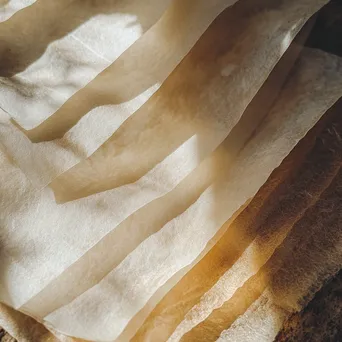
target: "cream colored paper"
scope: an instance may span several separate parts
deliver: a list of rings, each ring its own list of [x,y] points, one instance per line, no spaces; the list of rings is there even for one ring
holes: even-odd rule
[[[147,30],[155,24],[172,0],[149,0],[142,2],[138,0],[118,1],[105,0],[99,1],[63,0],[58,1],[50,0],[38,0],[31,6],[27,7],[8,20],[0,24],[0,35],[2,43],[0,47],[1,63],[1,80],[0,105],[24,128],[29,129],[34,127],[54,113],[67,99],[93,79],[98,74],[113,62]]]
[[[194,1],[183,1],[175,0],[159,21],[129,48],[113,63],[96,78],[73,96],[50,117],[36,128],[24,132],[27,136],[38,144],[31,145],[24,135],[20,138],[22,144],[17,143],[18,136],[8,132],[15,129],[8,126],[2,136],[2,140],[18,165],[39,188],[45,186],[57,176],[93,153],[125,120],[148,100],[187,53],[208,26],[221,11],[233,4],[236,0]],[[30,113],[29,120],[35,120],[35,113],[29,107],[43,99],[24,99],[31,102],[24,105]],[[16,110],[22,115],[27,115],[21,110],[22,103],[9,100],[12,105],[21,107]],[[50,116],[49,111],[41,113]],[[55,138],[59,139],[49,142],[44,142]]]
[[[150,203],[133,214],[125,220],[114,230],[107,235],[81,258],[56,279],[24,305],[21,309],[32,314],[37,317],[43,317],[64,304],[66,304],[83,292],[94,285],[123,260],[125,256],[147,237],[158,230],[162,224],[185,210],[218,175],[229,171],[229,167],[239,151],[245,144],[270,109],[285,81],[302,48],[302,45],[311,29],[313,24],[312,20],[301,32],[275,68],[252,102],[248,106],[241,119],[226,139],[208,160],[203,163],[185,178],[174,190],[155,201]],[[120,248],[112,248],[116,245]],[[102,258],[105,252],[106,258]]]
[[[262,0],[257,3],[250,0],[236,5],[222,14],[206,32],[189,54],[153,97],[127,120],[120,127],[93,155],[52,181],[51,186],[58,202],[69,201],[130,183],[158,183],[164,187],[171,187],[182,179],[190,172],[220,144],[239,120],[244,111],[304,23],[323,3],[319,0],[314,8],[312,1],[277,3],[276,8],[270,9],[268,1]],[[182,148],[182,153],[175,157],[175,152]],[[185,163],[190,164],[186,171]],[[170,174],[171,166],[174,171]]]
[[[225,138],[272,69],[306,19],[326,2],[301,0],[279,4],[280,8],[270,15],[263,11],[246,27],[239,28],[235,44],[224,55],[220,54],[220,67],[217,69],[216,54],[211,55],[212,64],[205,63],[199,74],[195,64],[191,84],[206,75],[204,84],[210,81],[203,90],[202,100],[216,108],[216,115],[212,115],[210,125],[203,126],[204,116],[209,108],[195,107],[199,104],[198,97],[184,94],[185,108],[177,107],[181,100],[176,93],[176,114],[184,110],[186,126],[182,126],[179,121],[173,122],[180,135],[191,133],[187,140],[137,182],[124,185],[102,194],[98,194],[82,200],[56,205],[54,196],[49,188],[37,191],[15,165],[11,165],[13,158],[5,149],[3,177],[12,181],[1,183],[1,191],[7,195],[2,200],[2,209],[1,218],[4,227],[1,238],[6,241],[5,248],[1,251],[4,268],[1,281],[1,300],[16,307],[22,305],[48,284],[127,217],[143,206],[170,191],[204,159]],[[180,76],[184,78],[189,74],[183,74],[184,70],[178,68],[169,78],[164,101],[169,97],[168,87],[172,84],[176,87]],[[93,178],[101,177],[101,170],[113,170],[110,163],[102,164],[90,162]],[[125,161],[135,155],[142,162],[148,161],[148,151],[142,156],[132,145],[123,155]],[[227,77],[227,67],[231,68],[231,60],[238,51],[242,58],[240,65]],[[211,30],[197,48],[197,53],[207,44],[212,44],[211,38],[219,33]],[[195,121],[187,119],[191,102],[196,112]],[[83,187],[88,176],[85,171],[83,178],[79,173],[78,185]],[[115,166],[117,173],[122,167],[127,173],[126,161]],[[147,102],[146,107],[151,108],[153,103],[161,104],[157,97],[151,102]],[[239,44],[241,36],[248,38],[241,49]],[[167,138],[162,130],[157,133],[156,138]],[[58,190],[63,189],[59,179],[54,185]],[[145,142],[155,149],[155,140]],[[139,127],[133,127],[130,134],[134,136]],[[2,127],[6,127],[8,120],[4,115]],[[239,86],[244,82],[251,82],[247,88]],[[152,130],[148,130],[145,138],[151,138]],[[157,148],[150,157],[159,156]],[[14,252],[21,245],[24,251]],[[63,180],[72,179],[69,173]],[[69,190],[75,190],[76,182]],[[193,55],[189,54],[190,66]],[[219,24],[226,18],[221,16]],[[222,77],[221,70],[226,70]],[[202,142],[200,149],[198,139]],[[175,113],[171,111],[171,119]],[[137,112],[139,117],[144,114]],[[263,69],[258,66],[261,62]],[[265,22],[265,15],[269,20]],[[97,156],[102,153],[100,149]]]
[[[225,178],[215,182],[204,191],[196,202],[181,214],[169,222],[159,231],[145,240],[130,254],[106,277],[98,284],[64,307],[48,315],[45,319],[61,332],[98,341],[112,341],[118,336],[130,320],[143,306],[158,288],[177,272],[192,262],[224,223],[249,198],[253,196],[274,169],[312,126],[341,95],[342,66],[339,58],[315,51],[309,50],[299,64],[297,73],[293,75],[267,119],[263,127],[259,129],[257,134],[243,150]],[[314,72],[317,83],[311,82]],[[298,97],[294,96],[297,90]]]

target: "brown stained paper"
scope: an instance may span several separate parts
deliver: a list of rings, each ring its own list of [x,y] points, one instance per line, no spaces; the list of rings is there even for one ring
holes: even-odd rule
[[[40,187],[46,186],[54,178],[94,152],[100,145],[106,141],[115,130],[157,90],[166,78],[189,51],[196,41],[218,14],[236,1],[217,0],[209,2],[205,1],[183,1],[175,0],[169,7],[160,20],[97,77],[63,104],[61,103],[54,114],[44,111],[39,111],[40,115],[46,115],[46,120],[34,129],[23,131],[31,140],[40,144],[32,144],[24,137],[9,132],[14,129],[9,122],[6,131],[2,136],[2,140],[16,162],[34,184]],[[11,101],[7,94],[1,99],[8,101],[11,106],[20,106],[15,110],[27,120],[37,120],[35,112],[31,107],[37,103],[46,101],[45,99],[25,98],[25,107],[29,112],[28,116],[23,110],[21,101]],[[94,38],[89,42],[91,46],[98,41],[97,36],[89,35],[87,30],[84,38],[88,39]],[[52,3],[39,1],[43,10],[48,10]],[[102,26],[95,20],[101,20],[97,17],[85,25]],[[96,10],[87,4],[83,10]],[[14,110],[2,105],[11,115]],[[68,8],[68,12],[77,12],[75,8]],[[60,64],[53,64],[57,72]],[[24,89],[30,89],[29,85],[23,85]],[[5,91],[6,86],[2,85],[1,91]],[[60,138],[51,142],[43,141]],[[84,72],[76,74],[83,77]],[[115,34],[123,35],[120,30]],[[22,16],[29,16],[23,11]],[[12,78],[5,82],[13,82]],[[149,15],[155,15],[150,10]],[[21,144],[17,144],[20,137]],[[104,28],[109,31],[108,25]],[[108,45],[106,41],[102,43]],[[70,49],[74,48],[73,44]]]
[[[307,210],[303,216],[294,226],[282,244],[256,275],[251,277],[245,284],[234,293],[233,297],[211,313],[206,320],[195,327],[180,340],[184,341],[215,341],[222,330],[230,327],[239,315],[242,315],[249,305],[259,298],[260,294],[267,287],[274,303],[285,311],[300,310],[303,306],[291,307],[290,303],[295,297],[297,302],[303,299],[303,294],[311,295],[311,290],[317,291],[328,277],[334,275],[341,267],[342,254],[340,225],[341,213],[341,165],[342,149],[341,140],[337,132],[341,131],[341,119],[337,117],[335,123],[325,135],[328,152],[331,157],[336,157],[336,165],[340,169],[334,174],[325,175],[322,171],[321,178],[326,177],[326,181],[331,183],[319,197],[315,204]],[[327,214],[333,202],[336,210]],[[278,292],[277,284],[281,284],[281,291]],[[248,320],[244,324],[249,325]],[[310,288],[314,284],[314,289]]]
[[[283,260],[286,267],[279,269],[270,282],[270,287],[272,291],[272,295],[276,304],[292,312],[301,310],[312,298],[313,296],[330,277],[337,273],[342,267],[342,234],[341,230],[342,216],[342,206],[341,202],[342,194],[342,173],[340,169],[339,173],[335,178],[326,194],[317,204],[316,209],[317,214],[313,225],[314,218],[311,218],[312,229],[307,229],[305,235],[295,236],[292,237],[292,243],[296,242],[292,255],[287,254]],[[330,148],[335,148],[335,155],[342,154],[342,143],[340,133],[342,130],[342,124],[332,127],[331,135],[335,138],[336,144]],[[302,225],[304,232],[306,227]]]
[[[179,340],[181,336],[206,318],[213,310],[218,308],[233,295],[236,290],[249,278],[254,275],[269,258],[284,239],[295,223],[299,221],[305,214],[308,208],[316,204],[321,195],[330,184],[339,171],[342,160],[341,155],[332,151],[333,143],[322,146],[318,142],[297,173],[296,177],[285,185],[278,175],[274,181],[281,181],[286,190],[285,195],[280,193],[267,204],[266,209],[273,207],[260,226],[259,220],[251,221],[250,227],[245,229],[239,218],[235,224],[236,231],[228,230],[226,238],[221,240],[218,244],[196,269],[185,277],[179,290],[186,287],[189,294],[189,287],[194,287],[190,297],[192,301],[196,298],[199,303],[192,308],[172,335],[169,341]],[[205,294],[203,293],[210,287],[205,287],[203,280],[201,288],[195,287],[196,279],[203,279],[204,274],[211,274],[214,267],[217,271],[212,276],[211,285],[216,279],[217,283]],[[337,117],[341,106],[341,102],[329,111],[329,117],[333,114]],[[179,301],[174,294],[173,299],[170,291],[168,300],[174,303]],[[323,137],[330,136],[327,132],[332,127],[328,126]],[[312,132],[315,138],[318,132]],[[270,178],[266,184],[272,180]]]
[[[110,341],[117,338],[132,317],[143,307],[156,290],[182,268],[193,261],[219,229],[245,202],[248,198],[252,198],[273,170],[330,106],[334,104],[341,95],[342,67],[339,57],[332,56],[313,50],[307,50],[297,65],[297,72],[294,72],[263,125],[242,151],[226,176],[210,185],[188,209],[170,221],[160,230],[146,239],[97,285],[84,293],[69,304],[47,316],[45,320],[51,323],[58,331],[83,338],[105,341]]]

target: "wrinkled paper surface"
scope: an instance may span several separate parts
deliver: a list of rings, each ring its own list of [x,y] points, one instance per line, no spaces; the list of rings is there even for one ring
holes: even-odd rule
[[[162,1],[81,2],[76,0],[23,2],[11,0],[0,11],[1,60],[0,77],[0,216],[1,220],[0,241],[0,301],[7,305],[0,309],[0,324],[15,317],[24,325],[37,324],[36,337],[26,337],[12,324],[8,325],[19,339],[71,340],[68,336],[94,341],[252,341],[257,330],[261,341],[272,341],[291,311],[300,310],[307,296],[318,290],[314,286],[318,271],[322,281],[339,270],[338,217],[331,216],[329,228],[335,239],[321,240],[333,257],[329,257],[315,245],[320,226],[314,228],[301,256],[285,254],[301,241],[300,228],[309,207],[323,213],[324,198],[337,197],[340,159],[334,154],[326,171],[331,177],[303,183],[310,195],[299,201],[295,212],[288,213],[286,223],[279,214],[250,236],[251,229],[246,211],[265,206],[264,199],[256,206],[253,201],[262,197],[258,192],[287,156],[342,95],[342,62],[340,57],[302,46],[314,21],[306,22],[328,1],[324,0],[293,0],[274,2],[268,0]],[[321,257],[327,260],[301,280],[298,257],[317,263]],[[263,192],[266,199],[289,178],[287,170]],[[286,207],[286,200],[269,204],[268,214]],[[45,324],[46,329],[20,313],[8,308],[13,307]],[[295,272],[302,286],[292,286]],[[39,41],[33,41],[39,29],[44,31]],[[284,264],[290,265],[294,273],[288,276]],[[316,164],[308,162],[314,175]],[[220,267],[222,258],[228,261]]]

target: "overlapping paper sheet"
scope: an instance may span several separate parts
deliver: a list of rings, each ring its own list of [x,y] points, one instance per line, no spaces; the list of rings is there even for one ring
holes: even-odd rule
[[[92,153],[132,114],[147,101],[187,53],[207,27],[222,10],[236,2],[235,0],[189,1],[152,0],[148,2],[134,1],[51,1],[37,1],[33,7],[22,11],[0,26],[0,34],[3,39],[2,63],[4,68],[1,76],[8,76],[13,64],[13,68],[24,67],[31,63],[24,71],[17,73],[12,77],[1,77],[0,105],[24,128],[32,128],[24,132],[33,142],[57,139],[52,142],[44,142],[30,147],[30,151],[16,148],[11,140],[5,142],[12,148],[18,164],[38,187],[45,186],[55,177]],[[36,22],[42,19],[46,26],[51,27],[45,12],[53,14],[60,10],[62,20],[58,20],[52,29],[43,32],[45,37],[37,39],[42,33],[41,26],[37,27]],[[68,30],[72,30],[68,35],[55,41],[57,34],[66,34]],[[144,24],[145,33],[140,28]],[[35,18],[40,15],[44,18]]]
[[[300,49],[311,29],[313,21],[306,22],[328,1],[318,0],[291,0],[274,2],[269,0],[208,1],[61,1],[38,1],[0,24],[2,72],[0,92],[0,167],[1,246],[0,301],[37,319],[56,332],[93,341],[160,341],[173,340],[206,341],[219,339],[237,341],[244,320],[251,321],[250,329],[258,329],[269,311],[278,313],[269,322],[261,340],[269,340],[277,331],[289,311],[300,307],[299,300],[312,290],[314,271],[296,296],[290,291],[285,302],[279,294],[283,283],[265,268],[267,264],[281,278],[283,258],[288,257],[274,251],[288,240],[294,244],[289,232],[303,214],[305,207],[276,230],[254,233],[255,239],[243,239],[246,211],[254,201],[253,197],[290,152],[342,95],[342,62],[340,57],[315,49]],[[232,262],[232,267],[213,267],[227,252],[235,249],[242,255]],[[252,296],[255,307],[236,320],[227,308],[235,307],[237,312]],[[272,192],[287,177],[285,172],[265,189]],[[329,274],[338,268],[333,257],[323,268]],[[47,29],[35,42],[39,19]],[[316,190],[321,193],[330,185],[323,182]],[[310,196],[310,206],[318,198]],[[268,279],[276,283],[271,288]]]
[[[36,1],[34,0],[1,0],[0,3],[1,7],[0,8],[0,22],[2,22],[8,19],[14,14],[18,11],[34,3]]]

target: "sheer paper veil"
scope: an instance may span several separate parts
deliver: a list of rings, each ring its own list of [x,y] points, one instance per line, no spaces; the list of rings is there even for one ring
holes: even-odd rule
[[[301,310],[328,279],[339,271],[342,265],[341,202],[342,120],[341,116],[342,74],[341,52],[329,45],[326,31],[321,26],[321,15],[330,11],[328,0],[102,0],[39,0],[35,1],[9,0],[0,3],[0,259],[0,325],[19,341],[29,342],[118,341],[152,342],[173,341],[256,341],[273,341],[290,314]]]

